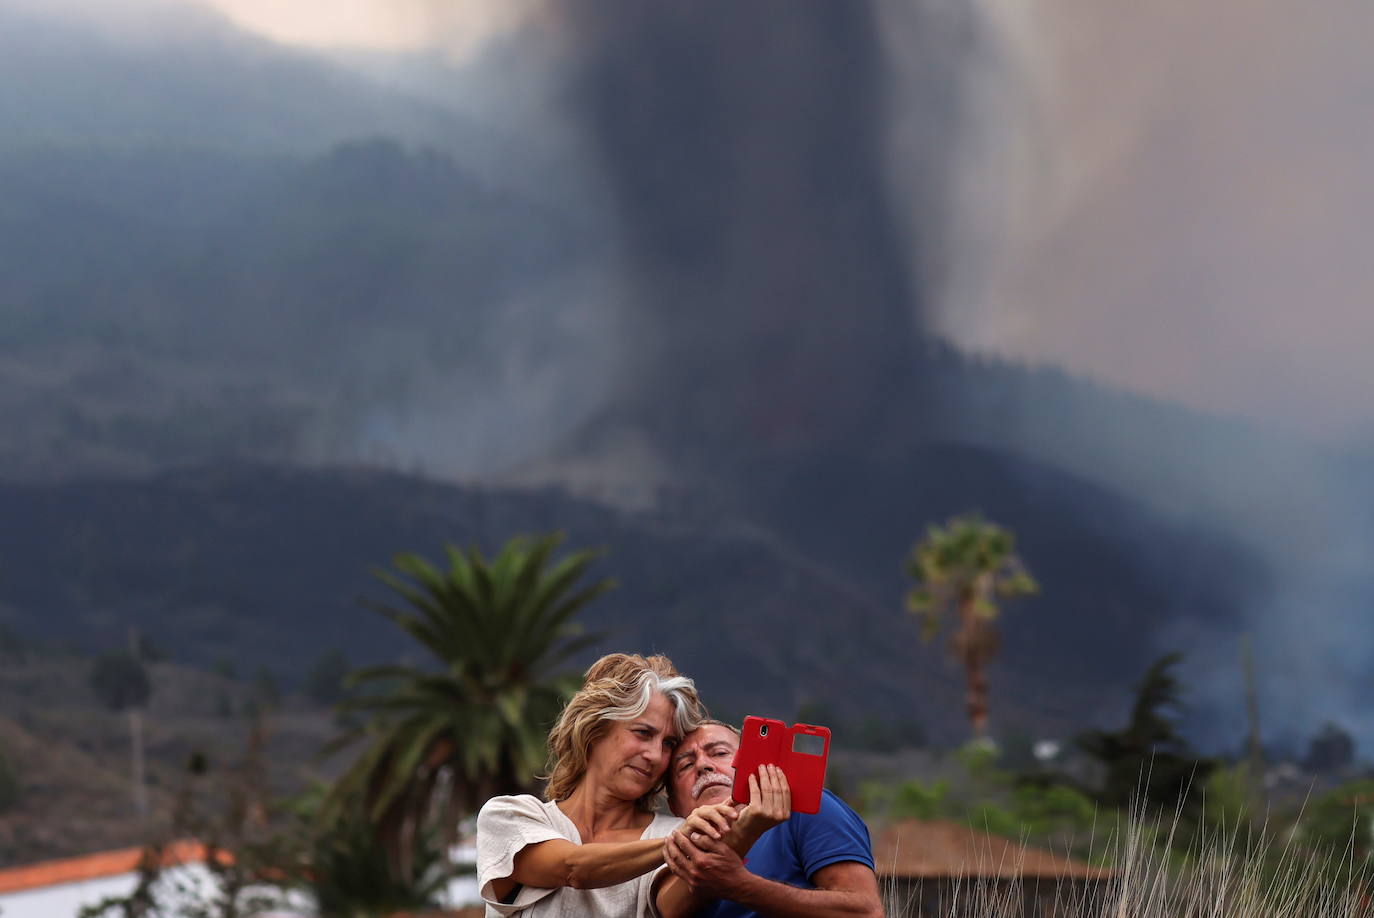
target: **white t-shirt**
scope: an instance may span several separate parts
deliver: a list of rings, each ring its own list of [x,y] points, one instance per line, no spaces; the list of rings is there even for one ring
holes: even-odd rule
[[[657,914],[651,902],[651,888],[656,871],[650,871],[625,883],[598,889],[520,887],[514,902],[502,904],[492,890],[492,881],[511,876],[515,855],[527,845],[558,838],[581,844],[580,835],[574,823],[553,803],[528,795],[494,797],[484,805],[478,815],[476,840],[478,881],[488,918],[517,915],[523,918],[651,918]],[[641,835],[642,839],[665,837],[682,822],[677,816],[657,815]]]

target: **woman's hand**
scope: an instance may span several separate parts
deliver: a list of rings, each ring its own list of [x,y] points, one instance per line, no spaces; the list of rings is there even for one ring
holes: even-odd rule
[[[739,811],[730,803],[714,804],[697,807],[675,831],[689,841],[695,841],[697,835],[714,839],[720,839],[730,830],[740,816]]]
[[[760,767],[758,774],[749,776],[750,800],[740,814],[736,826],[738,832],[752,842],[769,829],[786,821],[791,816],[790,801],[790,788],[783,770],[778,765],[766,764]]]

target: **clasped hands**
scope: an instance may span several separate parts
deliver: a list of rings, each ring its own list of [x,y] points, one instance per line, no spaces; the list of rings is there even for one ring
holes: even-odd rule
[[[746,871],[742,855],[765,831],[786,821],[790,815],[790,789],[782,769],[775,765],[762,765],[757,774],[749,776],[750,801],[740,809],[730,803],[701,806],[694,810],[675,831],[665,839],[664,856],[669,869],[691,888],[715,898],[728,898],[728,891],[738,885],[741,873]]]

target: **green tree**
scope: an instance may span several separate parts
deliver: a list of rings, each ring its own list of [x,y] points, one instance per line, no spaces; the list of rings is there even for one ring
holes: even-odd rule
[[[930,525],[925,536],[913,549],[906,563],[906,572],[916,583],[908,595],[908,609],[920,617],[923,640],[928,642],[938,634],[944,617],[952,613],[956,623],[950,634],[951,649],[966,672],[966,711],[976,736],[986,736],[988,713],[987,667],[1000,647],[995,621],[999,611],[998,601],[1036,593],[1039,587],[1015,552],[1015,537],[1009,530],[984,520],[977,513],[950,519],[944,527]]]
[[[513,538],[489,562],[478,549],[446,548],[447,569],[441,570],[412,553],[395,557],[393,571],[374,572],[403,602],[374,607],[419,643],[432,658],[433,666],[387,665],[359,669],[349,680],[351,686],[380,686],[344,701],[341,710],[368,715],[364,725],[339,737],[332,746],[337,749],[361,740],[363,751],[338,781],[331,799],[336,810],[360,798],[401,874],[411,875],[411,844],[435,816],[449,829],[493,795],[528,790],[544,762],[544,738],[566,695],[576,689],[577,677],[558,674],[568,658],[597,640],[572,619],[577,611],[613,586],[608,579],[578,586],[596,554],[583,551],[552,561],[562,536],[554,534],[535,539]]]
[[[1091,730],[1078,737],[1078,745],[1104,767],[1104,779],[1097,796],[1101,802],[1114,807],[1128,807],[1138,800],[1150,806],[1170,808],[1189,799],[1191,788],[1204,785],[1216,763],[1193,756],[1174,722],[1183,707],[1181,685],[1173,670],[1183,657],[1177,652],[1164,655],[1150,666],[1139,685],[1128,723],[1119,731]]]

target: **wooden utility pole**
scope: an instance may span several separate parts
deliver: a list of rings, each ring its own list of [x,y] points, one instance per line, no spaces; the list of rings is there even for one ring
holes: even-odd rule
[[[1264,768],[1264,757],[1261,738],[1256,684],[1255,680],[1253,658],[1249,634],[1245,633],[1241,637],[1241,653],[1244,678],[1249,729],[1248,748],[1250,768],[1254,781],[1262,781]]]
[[[140,822],[146,822],[148,815],[148,805],[145,776],[142,712],[138,704],[129,706],[128,713],[131,734],[132,756],[132,764],[135,808]],[[142,666],[142,656],[138,630],[134,625],[129,627],[129,652],[135,662]]]

